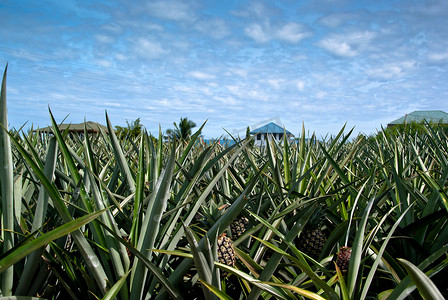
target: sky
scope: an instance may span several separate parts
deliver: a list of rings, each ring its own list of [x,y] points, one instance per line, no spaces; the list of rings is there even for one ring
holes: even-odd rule
[[[217,138],[228,133],[244,136],[248,126],[253,129],[269,122],[277,123],[298,136],[305,125],[306,134],[314,133],[319,137],[337,134],[346,123],[346,132],[354,127],[354,134],[374,134],[388,123],[416,110],[448,110],[448,0],[369,0],[261,1],[157,0],[146,1],[112,0],[1,0],[0,5],[0,71],[8,64],[7,79],[8,122],[10,127],[44,127],[50,124],[50,109],[57,122],[74,123],[93,121],[106,124],[106,111],[113,126],[125,126],[140,118],[140,123],[153,135],[170,128],[182,118],[188,118],[199,126],[207,121],[202,134],[207,138]]]

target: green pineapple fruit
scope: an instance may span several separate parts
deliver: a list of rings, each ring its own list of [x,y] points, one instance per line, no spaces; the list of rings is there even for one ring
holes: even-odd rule
[[[321,230],[323,217],[322,211],[319,208],[313,215],[308,222],[305,227],[302,233],[299,237],[298,249],[314,259],[318,259],[320,255],[327,240],[327,238],[323,231]]]
[[[322,251],[324,246],[327,239],[323,232],[318,228],[308,228],[302,232],[300,240],[298,249],[313,258],[318,259]]]

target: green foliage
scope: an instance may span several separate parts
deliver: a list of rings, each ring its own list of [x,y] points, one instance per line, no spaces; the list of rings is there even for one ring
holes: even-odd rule
[[[140,118],[138,118],[130,123],[126,119],[127,127],[115,126],[116,134],[120,139],[127,137],[133,140],[141,135],[144,128],[142,124],[140,122]]]
[[[432,128],[437,131],[444,131],[446,134],[448,131],[448,124],[430,123],[424,121],[422,122],[414,122],[403,124],[398,124],[391,126],[389,126],[377,134],[370,137],[372,139],[377,138],[382,135],[386,135],[387,137],[392,138],[405,134],[409,136],[414,136],[418,135],[425,134],[428,128],[428,127]]]

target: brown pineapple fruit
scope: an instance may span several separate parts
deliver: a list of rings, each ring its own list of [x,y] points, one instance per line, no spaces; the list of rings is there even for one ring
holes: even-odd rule
[[[342,274],[346,274],[348,272],[351,254],[352,251],[351,248],[344,246],[339,249],[339,252],[337,256],[337,260],[336,263],[340,270],[341,270]]]

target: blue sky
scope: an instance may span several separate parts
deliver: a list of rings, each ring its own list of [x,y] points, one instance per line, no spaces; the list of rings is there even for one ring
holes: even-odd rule
[[[415,110],[448,110],[448,0],[409,0],[347,1],[343,0],[283,1],[138,1],[116,0],[99,1],[53,0],[5,0],[0,2],[0,65],[2,69],[8,63],[7,93],[10,126],[42,127],[50,124],[48,106],[59,123],[67,116],[66,122],[96,121],[104,124],[106,110],[113,124],[123,126],[139,117],[148,131],[157,135],[159,126],[165,131],[182,117],[188,117],[199,125],[208,120],[203,133],[207,137],[219,137],[227,131],[244,135],[246,126],[255,126],[267,121],[275,121],[298,136],[304,122],[306,130],[320,136],[337,133],[345,123],[357,133],[373,134],[389,122]]]

